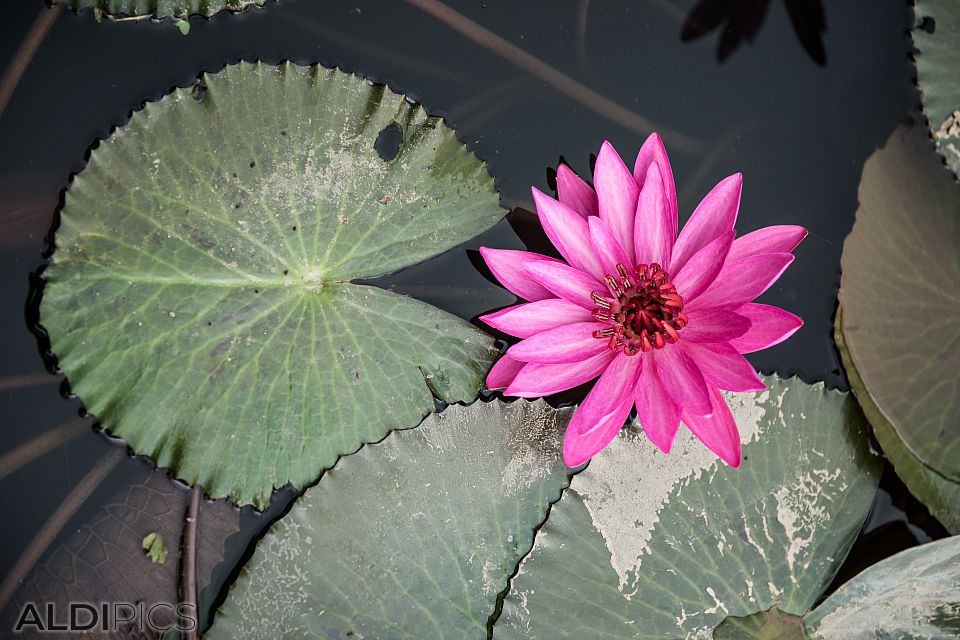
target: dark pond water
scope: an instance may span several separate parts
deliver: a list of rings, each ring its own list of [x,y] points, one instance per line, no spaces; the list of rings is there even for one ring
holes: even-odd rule
[[[465,142],[488,163],[511,215],[484,235],[426,263],[377,282],[469,319],[513,300],[489,279],[475,252],[481,244],[546,251],[546,241],[531,215],[530,184],[546,189],[560,157],[586,174],[602,139],[610,139],[625,157],[635,152],[646,133],[609,114],[595,98],[577,101],[493,48],[479,44],[410,2],[280,0],[261,10],[192,21],[186,37],[171,23],[97,23],[90,12],[60,14],[0,119],[0,421],[0,455],[70,422],[80,434],[3,478],[0,574],[6,574],[69,492],[114,444],[93,432],[78,400],[61,396],[62,377],[49,375],[32,331],[31,275],[43,265],[46,236],[70,175],[82,169],[90,144],[121,123],[143,103],[239,59],[333,64],[404,92],[451,122]],[[918,105],[908,34],[914,16],[906,0],[831,0],[826,8],[826,33],[816,31],[816,12],[798,15],[799,36],[783,2],[713,2],[717,6],[740,6],[732,21],[711,31],[705,22],[686,28],[687,42],[680,37],[696,2],[688,0],[493,2],[450,0],[449,5],[480,26],[618,105],[653,122],[664,135],[677,179],[681,211],[688,213],[717,180],[741,170],[746,179],[738,228],[743,232],[768,224],[801,223],[811,231],[790,270],[762,301],[788,308],[806,319],[806,326],[786,344],[749,357],[758,368],[846,387],[831,340],[841,247],[857,207],[857,185],[864,160]],[[876,498],[874,512],[842,571],[840,582],[882,557],[944,533],[888,469]],[[4,0],[0,22],[0,67],[6,67],[39,12],[41,0]],[[124,485],[142,476],[147,461],[124,458],[70,519],[51,549]],[[291,501],[292,492],[279,492],[266,515],[243,511],[243,530],[228,541],[228,560],[217,571],[217,585],[225,584],[257,533]],[[211,603],[219,589],[210,589],[204,599]],[[556,400],[576,400],[576,392]]]

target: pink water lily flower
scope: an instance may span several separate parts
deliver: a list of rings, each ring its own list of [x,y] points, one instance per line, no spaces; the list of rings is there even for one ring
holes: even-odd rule
[[[641,147],[632,174],[609,142],[603,143],[594,168],[594,190],[563,164],[557,172],[558,201],[533,188],[533,196],[542,227],[564,261],[525,251],[480,248],[495,278],[525,302],[480,318],[490,326],[520,339],[494,366],[486,379],[489,389],[505,388],[506,396],[543,397],[600,378],[571,418],[564,438],[564,461],[572,468],[590,459],[614,439],[635,405],[643,432],[664,452],[670,451],[681,421],[712,451],[732,467],[740,465],[741,444],[737,426],[720,390],[746,392],[764,389],[763,382],[743,355],[780,343],[802,327],[802,319],[777,307],[751,302],[775,283],[793,259],[791,252],[807,233],[799,226],[771,226],[736,238],[734,229],[741,196],[742,176],[736,173],[720,182],[700,203],[678,236],[678,209],[673,175],[661,138],[653,133]]]

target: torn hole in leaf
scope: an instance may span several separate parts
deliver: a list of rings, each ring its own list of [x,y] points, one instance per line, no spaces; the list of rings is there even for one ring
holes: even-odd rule
[[[374,145],[374,147],[382,161],[389,162],[395,159],[399,153],[403,140],[403,131],[398,123],[393,122],[380,131]]]

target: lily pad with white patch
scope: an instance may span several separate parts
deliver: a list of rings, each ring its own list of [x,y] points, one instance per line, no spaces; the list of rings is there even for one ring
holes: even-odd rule
[[[116,17],[152,16],[156,18],[175,17],[184,19],[194,14],[208,17],[225,10],[234,12],[243,10],[249,7],[263,5],[267,0],[51,0],[55,4],[66,4],[74,10],[92,9],[100,14]]]
[[[852,231],[843,244],[839,297],[843,312],[842,332],[848,354],[862,383],[862,388],[913,457],[947,480],[960,483],[960,378],[954,373],[960,370],[960,240],[960,187],[940,162],[922,126],[899,126],[884,145],[865,162],[859,189],[860,204]]]
[[[382,441],[346,458],[323,476],[265,536],[231,591],[207,638],[368,638],[413,639],[486,638],[488,621],[519,559],[530,549],[534,530],[570,479],[561,455],[561,437],[570,412],[551,409],[543,401],[478,402],[468,407],[452,406],[427,418],[417,429],[395,432]]]
[[[661,454],[636,428],[626,429],[574,479],[539,532],[532,553],[521,562],[493,631],[496,639],[606,638],[611,639],[708,637],[727,618],[740,618],[772,609],[791,617],[805,614],[833,578],[863,524],[877,486],[882,465],[867,444],[868,427],[855,401],[849,396],[795,379],[766,378],[768,391],[728,396],[744,443],[742,467],[735,469],[723,465],[690,434],[680,435],[670,455]]]
[[[397,429],[414,427],[435,407],[434,396],[451,403],[474,400],[496,352],[492,339],[465,321],[416,300],[352,281],[390,273],[445,251],[494,224],[503,213],[486,166],[465,148],[443,121],[388,89],[325,67],[241,63],[147,105],[92,152],[88,166],[76,176],[66,194],[52,262],[46,272],[40,319],[73,390],[110,431],[191,484],[200,483],[211,495],[263,507],[275,486],[305,487],[342,456]],[[403,134],[395,157],[382,158],[374,143],[388,126]]]
[[[912,35],[916,49],[917,80],[921,90],[924,112],[928,120],[931,132],[939,150],[955,173],[960,174],[960,83],[957,78],[957,69],[960,64],[960,2],[956,0],[917,0],[914,5],[915,23]]]
[[[805,618],[806,631],[813,640],[830,640],[836,638],[851,640],[873,640],[877,638],[895,638],[901,640],[946,640],[960,637],[960,537],[955,536],[905,550],[867,569],[843,586]]]

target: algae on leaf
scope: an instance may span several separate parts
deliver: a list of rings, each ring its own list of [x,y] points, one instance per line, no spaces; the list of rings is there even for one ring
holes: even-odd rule
[[[957,70],[960,65],[960,0],[917,0],[914,5],[915,23],[912,35],[916,49],[917,81],[921,90],[924,112],[929,122],[929,127],[938,149],[954,172],[960,175],[960,80],[957,75]]]
[[[267,0],[50,0],[54,4],[66,4],[74,10],[91,9],[110,16],[146,16],[151,15],[156,18],[175,17],[183,19],[191,15],[211,16],[223,10],[238,11],[254,6],[263,5]]]
[[[878,638],[895,638],[899,640],[948,640],[960,637],[960,537],[955,536],[908,549],[871,566],[844,585],[804,619],[806,628],[813,640],[829,640],[842,637],[848,640],[872,640]]]
[[[751,627],[745,622],[723,622],[776,608],[783,629],[791,617],[806,613],[834,576],[867,516],[879,479],[882,461],[868,450],[866,423],[852,397],[795,379],[766,378],[768,391],[728,396],[744,442],[743,464],[738,470],[723,465],[690,434],[681,435],[670,455],[661,454],[636,428],[628,428],[573,481],[539,532],[533,551],[522,561],[494,629],[494,639],[578,638],[599,637],[615,639],[708,637],[721,623],[730,638]],[[765,619],[752,626],[761,629],[769,622]]]
[[[468,407],[452,406],[427,418],[419,428],[391,433],[386,439],[345,458],[323,476],[263,538],[232,589],[207,638],[368,638],[413,639],[486,638],[488,620],[519,559],[531,548],[534,530],[570,479],[561,456],[561,437],[570,412],[553,410],[543,402],[478,402]]]
[[[443,252],[494,224],[503,214],[487,168],[460,143],[442,121],[384,87],[326,68],[241,63],[148,105],[95,150],[67,193],[41,305],[41,321],[73,390],[109,430],[192,484],[201,483],[211,495],[264,507],[273,488],[290,483],[301,489],[342,456],[399,428],[415,427],[434,407],[434,394],[447,402],[473,401],[496,351],[492,339],[464,321],[421,302],[351,280],[387,274]],[[380,131],[396,122],[404,134],[397,157],[384,162],[373,147]]]

